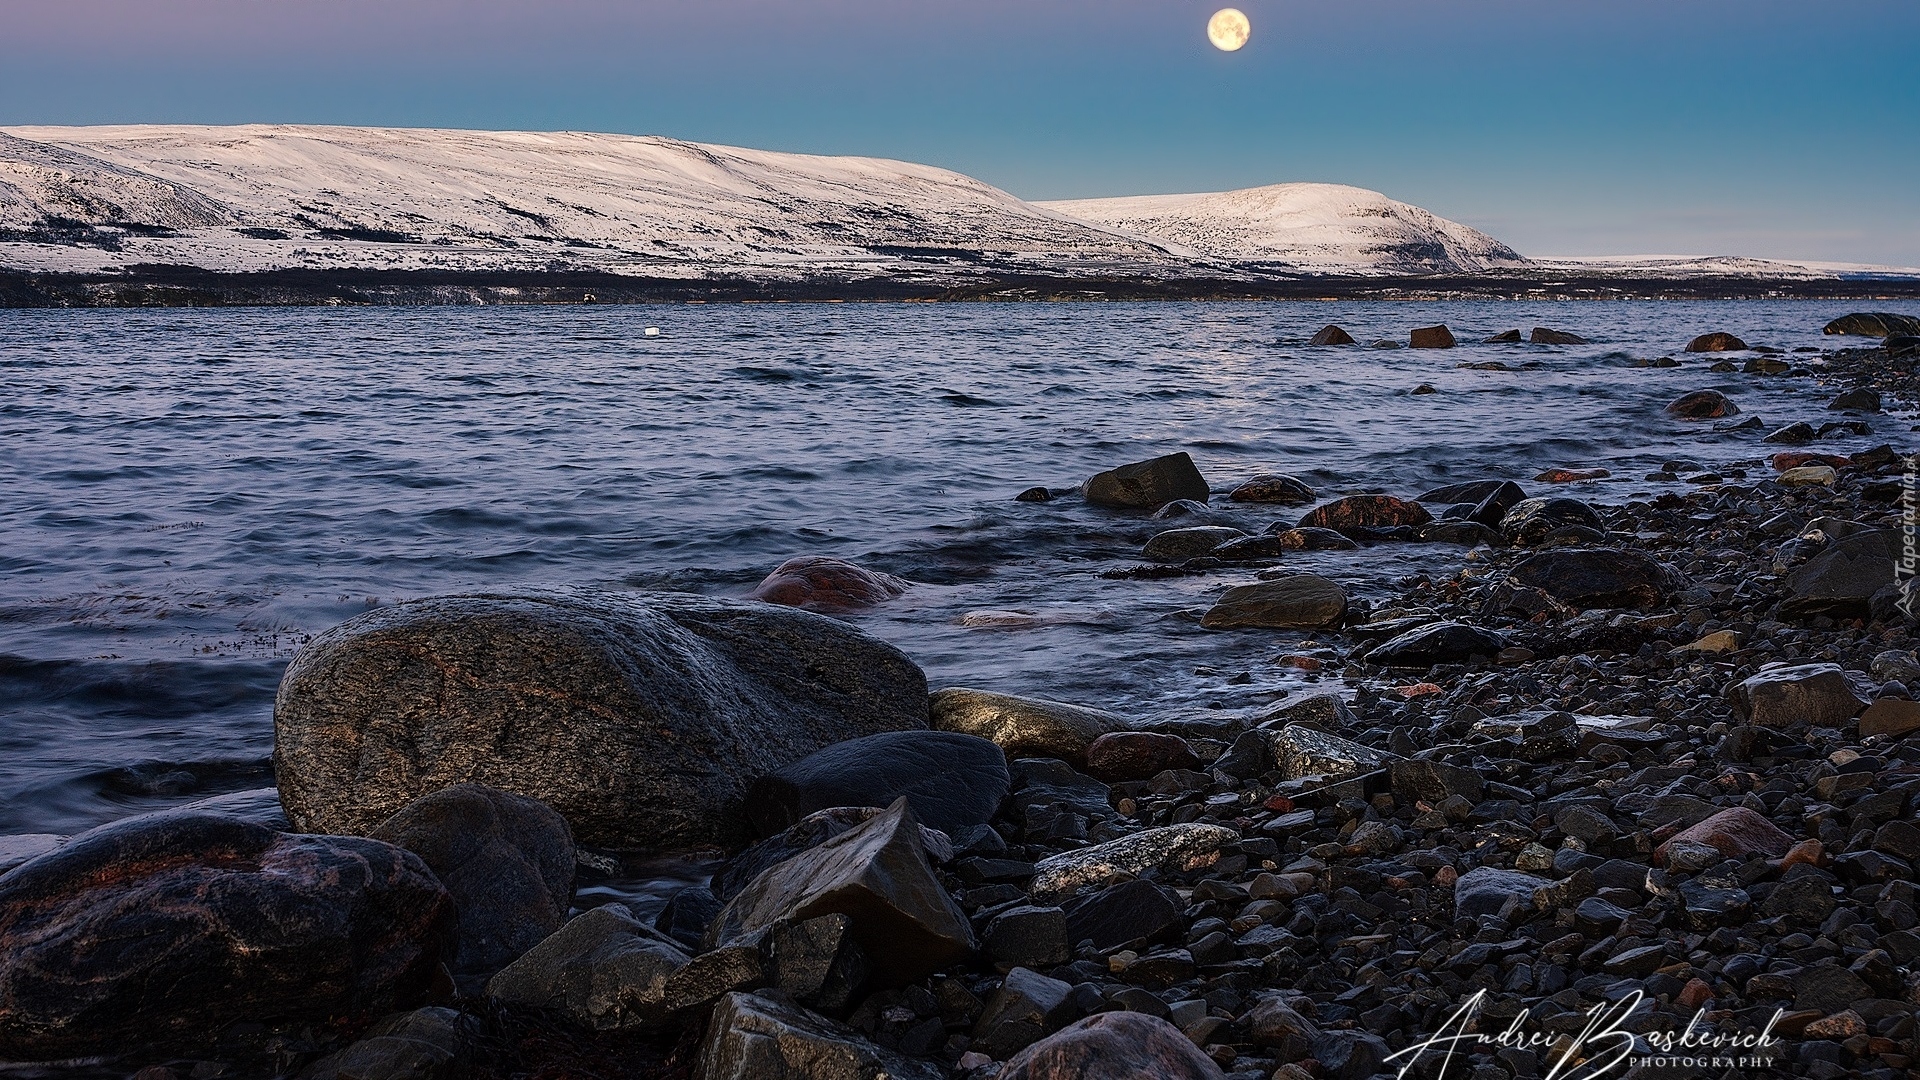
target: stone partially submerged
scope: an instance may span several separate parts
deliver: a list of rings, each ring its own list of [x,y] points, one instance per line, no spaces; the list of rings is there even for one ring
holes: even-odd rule
[[[664,851],[736,845],[749,837],[741,800],[750,781],[833,743],[883,731],[926,727],[925,676],[901,652],[835,619],[778,606],[663,593],[618,593],[584,589],[526,589],[407,602],[367,613],[321,634],[301,651],[283,676],[275,708],[275,768],[288,814],[300,829],[364,834],[420,795],[468,781],[537,799],[562,814],[580,842],[602,847]]]
[[[1113,508],[1153,510],[1168,503],[1183,499],[1205,504],[1210,494],[1209,487],[1190,456],[1185,451],[1118,467],[1095,475],[1083,484],[1084,497],[1089,504]]]

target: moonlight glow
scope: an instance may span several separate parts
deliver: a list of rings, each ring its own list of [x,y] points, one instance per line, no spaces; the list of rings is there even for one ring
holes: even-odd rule
[[[1215,13],[1208,23],[1207,34],[1211,43],[1220,50],[1230,52],[1239,50],[1246,44],[1250,36],[1250,22],[1242,12],[1233,8],[1226,8]]]

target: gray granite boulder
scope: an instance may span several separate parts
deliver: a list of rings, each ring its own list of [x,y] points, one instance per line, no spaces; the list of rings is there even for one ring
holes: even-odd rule
[[[1868,704],[1858,694],[1844,672],[1837,664],[1817,663],[1798,665],[1784,665],[1765,669],[1732,687],[1729,696],[1736,713],[1758,726],[1780,729],[1802,728],[1809,725],[1819,727],[1839,727],[1861,712]]]
[[[619,593],[582,589],[527,589],[413,601],[366,613],[319,635],[298,654],[282,679],[275,710],[275,768],[288,815],[299,828],[363,834],[423,794],[468,781],[540,800],[562,814],[581,843],[604,847],[664,851],[738,845],[749,837],[740,801],[749,782],[835,742],[879,732],[926,727],[925,676],[900,651],[832,618],[778,606],[663,593]]]
[[[1086,889],[1111,885],[1164,865],[1180,869],[1205,865],[1212,860],[1223,845],[1239,840],[1239,833],[1223,826],[1194,822],[1141,830],[1110,841],[1053,855],[1038,861],[1028,892],[1037,902],[1048,902]]]

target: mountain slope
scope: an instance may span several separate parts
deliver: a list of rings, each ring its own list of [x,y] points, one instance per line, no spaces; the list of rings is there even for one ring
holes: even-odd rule
[[[1049,202],[1036,204],[1070,216],[1200,256],[1240,263],[1282,264],[1298,270],[1323,273],[1456,273],[1520,267],[1527,262],[1510,248],[1483,233],[1366,189],[1333,184],[1292,183],[1218,193],[1146,196]]]

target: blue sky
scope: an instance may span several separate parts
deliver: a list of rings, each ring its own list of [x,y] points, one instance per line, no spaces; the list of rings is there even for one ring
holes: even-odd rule
[[[0,124],[281,122],[622,131],[805,152],[901,157],[958,169],[1031,199],[1224,189],[1300,179],[1364,185],[1479,227],[1530,255],[1663,253],[1752,255],[1920,266],[1920,79],[1910,49],[1920,34],[1920,0],[1236,0],[1255,28],[1245,50],[1224,55],[1205,43],[1204,22],[1220,3],[1179,0],[363,0],[0,0]]]

